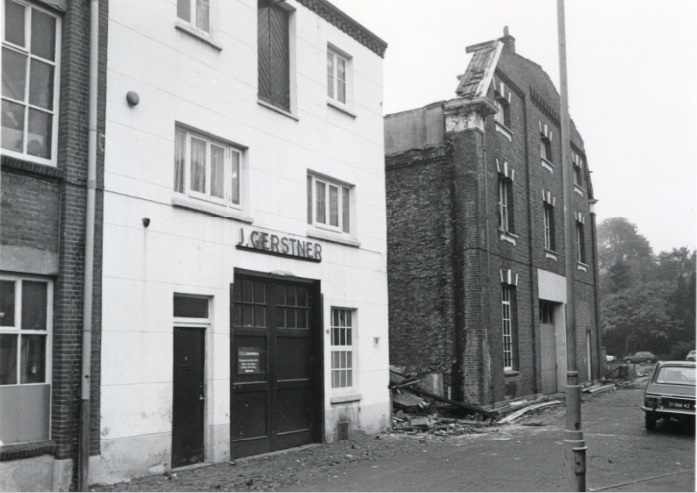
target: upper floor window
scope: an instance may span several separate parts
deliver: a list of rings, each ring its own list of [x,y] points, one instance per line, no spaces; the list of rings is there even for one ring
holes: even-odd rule
[[[347,94],[348,88],[348,75],[350,62],[350,58],[330,46],[327,51],[327,84],[328,98],[332,101],[337,102],[343,105],[348,104],[348,98]]]
[[[576,242],[577,258],[577,262],[585,264],[586,262],[585,236],[584,226],[583,222],[576,220]]]
[[[544,206],[543,215],[544,231],[545,249],[552,251],[554,251],[556,246],[555,235],[554,212],[554,206],[550,203],[545,202],[543,205]]]
[[[51,329],[52,285],[48,281],[2,276],[0,280],[0,385],[16,385],[46,383],[50,381],[48,368],[49,340]]]
[[[507,100],[500,98],[496,98],[495,103],[498,110],[494,117],[496,122],[509,128],[511,124],[510,117],[510,106]]]
[[[540,150],[541,158],[550,162],[552,161],[552,156],[551,141],[547,138],[541,135],[540,144]]]
[[[578,154],[572,150],[572,160],[574,175],[574,185],[582,189],[584,180],[583,179],[583,158]]]
[[[308,223],[323,229],[327,229],[345,233],[350,233],[350,215],[352,186],[326,178],[308,174],[307,180],[308,204]]]
[[[181,19],[189,23],[193,26],[207,33],[210,32],[210,0],[177,0],[177,16]]]
[[[239,208],[241,204],[241,194],[242,152],[236,148],[207,136],[196,133],[177,126],[175,138],[175,180],[174,187],[175,191],[196,198],[226,206]]]
[[[513,181],[505,176],[499,174],[498,187],[498,205],[499,227],[500,230],[506,232],[513,233],[515,232],[513,210]]]
[[[270,0],[258,0],[258,95],[261,100],[285,111],[290,111],[291,107],[290,82],[290,43],[289,34],[290,12],[277,2]]]
[[[55,164],[59,84],[60,19],[37,7],[12,0],[5,0],[5,26],[2,47],[2,133],[1,145],[4,154],[30,159],[45,164]]]

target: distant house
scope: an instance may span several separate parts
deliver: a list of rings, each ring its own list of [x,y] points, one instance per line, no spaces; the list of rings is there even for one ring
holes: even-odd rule
[[[388,219],[388,259],[390,310],[390,363],[434,375],[433,382],[452,397],[495,407],[522,396],[556,393],[565,387],[566,360],[565,285],[565,241],[574,241],[578,357],[581,382],[599,378],[599,346],[594,215],[591,210],[594,199],[583,142],[572,124],[571,149],[574,178],[573,209],[576,235],[565,239],[558,93],[543,68],[515,52],[515,39],[506,33],[503,38],[469,47],[471,61],[459,83],[456,98],[386,117],[386,167]]]

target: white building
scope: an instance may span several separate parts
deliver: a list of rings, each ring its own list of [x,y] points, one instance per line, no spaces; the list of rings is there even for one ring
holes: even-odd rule
[[[147,0],[120,0],[109,5],[105,166],[100,452],[90,463],[90,483],[111,482],[200,462],[216,462],[314,442],[333,441],[355,433],[376,433],[389,426],[386,231],[382,97],[382,57],[387,44],[324,0]]]

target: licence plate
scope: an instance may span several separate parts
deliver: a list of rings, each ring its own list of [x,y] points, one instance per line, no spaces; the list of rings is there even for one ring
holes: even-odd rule
[[[664,406],[670,409],[695,410],[695,403],[687,401],[669,401],[664,401]]]

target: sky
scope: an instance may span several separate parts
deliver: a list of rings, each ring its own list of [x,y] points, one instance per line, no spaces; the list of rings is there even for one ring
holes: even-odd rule
[[[697,237],[696,192],[697,180],[697,0],[565,0],[568,80],[570,114],[583,138],[596,198],[598,223],[610,217],[624,217],[637,226],[638,231],[648,239],[656,253],[684,246],[695,249]],[[469,60],[465,47],[503,36],[504,25],[516,39],[516,52],[542,66],[559,89],[558,48],[556,0],[329,0],[389,44],[384,59],[384,86],[383,109],[386,115],[454,97],[458,74],[463,74]]]

